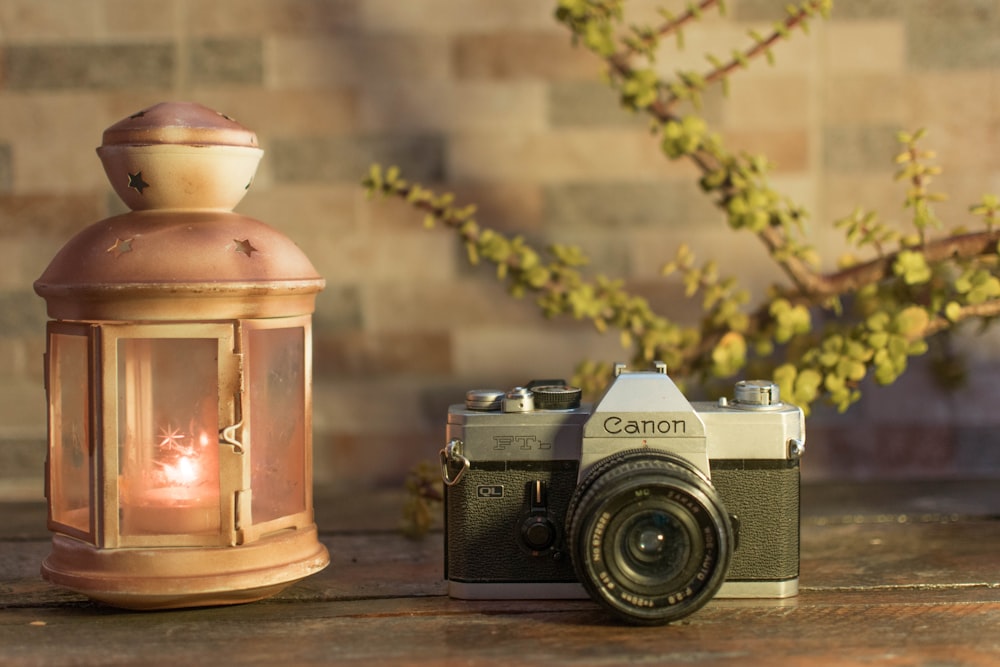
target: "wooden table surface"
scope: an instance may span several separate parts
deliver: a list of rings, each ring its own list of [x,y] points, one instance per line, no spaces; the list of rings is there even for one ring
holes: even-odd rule
[[[442,577],[442,541],[440,532],[414,543],[395,532],[402,498],[393,492],[342,495],[319,488],[315,506],[322,539],[332,554],[329,568],[268,600],[241,606],[160,612],[128,612],[105,607],[41,581],[37,568],[49,549],[42,503],[0,503],[0,665],[225,665],[387,664],[392,665],[615,665],[886,665],[911,666],[1000,665],[1000,483],[995,481],[806,486],[803,493],[801,595],[786,601],[714,600],[693,615],[667,627],[641,628],[615,624],[589,601],[458,601],[447,598]]]

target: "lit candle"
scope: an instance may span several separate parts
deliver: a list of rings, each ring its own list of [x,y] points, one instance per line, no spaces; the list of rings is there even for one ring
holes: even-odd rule
[[[213,450],[211,437],[202,430],[195,443],[182,431],[170,425],[160,430],[151,469],[143,472],[144,487],[131,494],[123,509],[124,530],[131,534],[196,534],[219,531],[220,516],[217,450]]]

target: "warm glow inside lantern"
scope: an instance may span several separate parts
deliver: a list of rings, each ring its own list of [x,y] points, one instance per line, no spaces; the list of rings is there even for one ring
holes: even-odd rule
[[[225,116],[195,104],[165,102],[108,127],[98,152],[113,186],[132,211],[94,223],[67,242],[35,285],[50,314],[46,360],[49,430],[46,484],[53,549],[41,568],[46,579],[116,606],[146,609],[237,603],[261,599],[326,566],[329,556],[317,537],[312,505],[311,376],[311,314],[324,283],[298,246],[271,227],[231,211],[249,186],[261,155],[254,134]]]

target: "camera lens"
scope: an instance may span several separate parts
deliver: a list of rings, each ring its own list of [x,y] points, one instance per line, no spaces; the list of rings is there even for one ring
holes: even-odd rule
[[[732,548],[732,530],[728,515],[710,482],[682,458],[653,450],[634,450],[614,455],[597,464],[577,490],[566,516],[573,561],[578,578],[591,596],[617,616],[631,623],[652,625],[670,622],[696,611],[715,595],[725,578]]]

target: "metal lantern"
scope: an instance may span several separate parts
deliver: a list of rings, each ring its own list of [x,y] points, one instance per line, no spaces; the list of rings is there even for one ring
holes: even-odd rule
[[[232,212],[251,182],[262,153],[254,133],[225,116],[193,103],[163,103],[132,115],[106,129],[98,153],[114,189],[132,211],[96,223],[81,231],[61,249],[34,286],[48,309],[46,368],[49,440],[45,479],[53,550],[41,567],[45,579],[117,607],[148,609],[240,603],[266,597],[328,565],[328,552],[318,540],[312,506],[311,373],[311,315],[324,282],[302,251],[287,237],[261,222]]]

